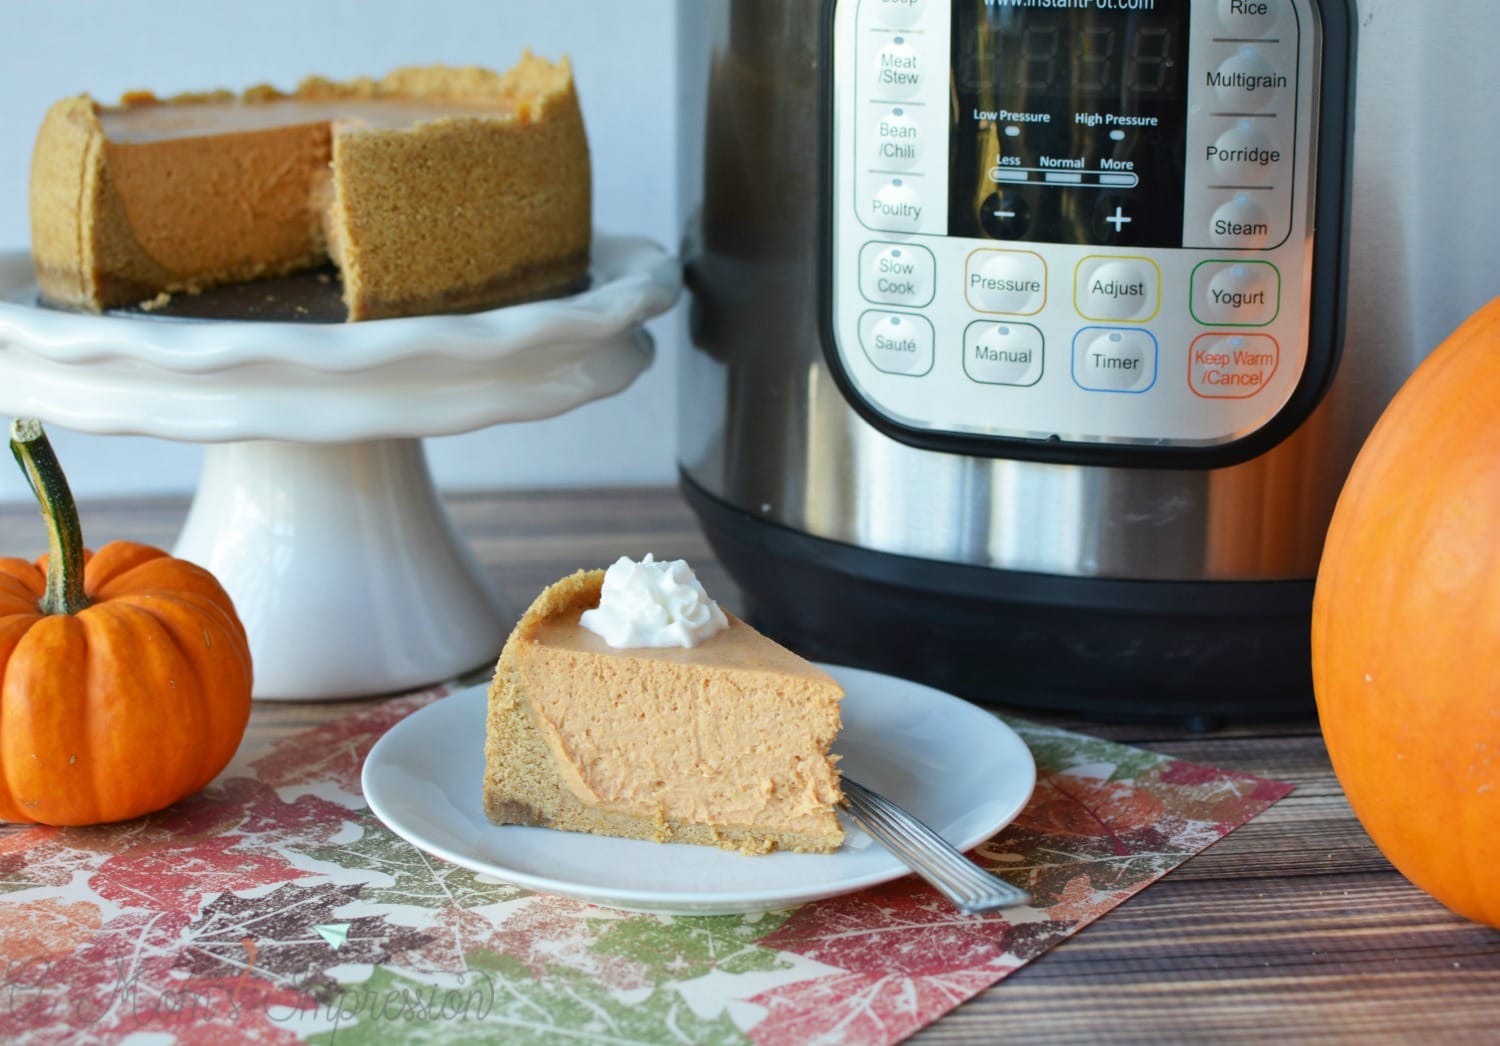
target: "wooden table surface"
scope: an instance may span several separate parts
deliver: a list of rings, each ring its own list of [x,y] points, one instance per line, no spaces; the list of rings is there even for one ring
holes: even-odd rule
[[[1500,1043],[1500,932],[1466,922],[1409,885],[1374,848],[1351,812],[1332,773],[1314,721],[1237,725],[1209,734],[1190,733],[1172,724],[1101,724],[1019,710],[1020,714],[1189,760],[1295,783],[1292,795],[1110,914],[915,1036],[921,1043],[1025,1041],[1127,1042],[1293,1040]],[[668,487],[462,495],[449,498],[449,511],[514,614],[544,585],[580,566],[603,565],[622,554],[687,558],[726,607],[738,609],[735,591],[676,492]],[[171,548],[188,506],[183,499],[137,499],[82,503],[86,534],[96,543],[125,537]],[[259,745],[369,705],[367,700],[303,704],[257,703],[246,742]],[[44,545],[34,506],[0,504],[0,549],[7,555],[35,555]]]

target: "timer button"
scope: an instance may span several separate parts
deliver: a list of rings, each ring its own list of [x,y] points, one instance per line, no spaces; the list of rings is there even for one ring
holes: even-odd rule
[[[863,5],[861,13],[872,20],[873,24],[887,27],[908,28],[918,23],[926,12],[928,4],[927,0],[874,0]]]
[[[1144,322],[1153,318],[1159,309],[1161,277],[1159,268],[1150,259],[1101,256],[1089,256],[1079,263],[1075,273],[1075,308],[1085,319],[1116,321]]]
[[[874,154],[872,158],[872,165],[881,169],[912,170],[920,164],[924,152],[921,128],[903,107],[879,107],[874,114],[871,129]]]
[[[965,291],[968,304],[977,311],[1021,315],[1038,313],[1045,304],[1047,291],[1047,272],[1044,260],[1037,253],[1024,251],[978,250],[969,255],[965,275]]]
[[[1272,322],[1279,313],[1280,273],[1272,263],[1261,261],[1216,261],[1199,264],[1192,273],[1190,298],[1192,315],[1197,322],[1206,326],[1263,326]]]
[[[911,376],[922,376],[932,369],[935,338],[932,324],[921,316],[871,311],[862,315],[859,322],[860,341],[866,356],[876,368],[886,373]]]
[[[979,383],[1018,386],[1034,386],[1042,377],[1044,338],[1038,327],[1023,323],[998,323],[985,321],[971,324],[965,331],[964,356],[964,371],[971,380]]]
[[[1269,217],[1263,208],[1241,193],[1215,210],[1210,220],[1210,243],[1215,246],[1249,249],[1259,249],[1270,245],[1272,232]]]
[[[1261,35],[1271,29],[1288,6],[1287,0],[1219,0],[1219,20],[1224,29],[1237,36]]]
[[[901,36],[897,36],[877,55],[875,94],[877,98],[894,99],[908,99],[916,96],[921,90],[923,74],[919,57],[916,50]]]
[[[935,259],[930,251],[920,245],[871,242],[862,247],[859,266],[861,294],[871,302],[919,307],[929,304],[935,296]]]
[[[1089,391],[1139,393],[1147,390],[1156,382],[1157,358],[1157,342],[1149,332],[1137,329],[1086,328],[1075,337],[1073,356],[1073,378],[1078,386]]]
[[[1207,73],[1208,85],[1213,88],[1219,105],[1233,112],[1259,112],[1268,108],[1287,93],[1290,83],[1289,77],[1279,71],[1252,46],[1244,46],[1216,70]]]

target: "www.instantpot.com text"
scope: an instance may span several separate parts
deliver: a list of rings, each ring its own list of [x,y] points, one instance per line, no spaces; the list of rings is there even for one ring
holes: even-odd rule
[[[985,0],[986,7],[1049,8],[1122,10],[1145,11],[1153,10],[1156,0]]]

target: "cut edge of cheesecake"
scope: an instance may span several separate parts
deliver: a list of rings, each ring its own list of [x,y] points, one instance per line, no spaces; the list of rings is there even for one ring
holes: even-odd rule
[[[404,67],[378,80],[308,78],[291,94],[263,84],[243,92],[213,91],[162,97],[135,91],[110,107],[83,94],[54,103],[43,121],[32,156],[30,191],[33,261],[43,302],[96,312],[220,285],[276,277],[333,263],[339,268],[350,321],[477,309],[577,290],[586,282],[592,226],[590,153],[568,58],[553,63],[528,52],[504,73],[473,67]],[[105,122],[273,106],[278,102],[311,106],[322,115],[237,133],[189,133],[112,141]],[[379,106],[387,102],[451,109],[400,126],[326,114],[342,105]],[[200,169],[216,188],[204,194],[186,180]]]
[[[566,781],[554,747],[529,697],[521,650],[547,622],[562,618],[576,619],[583,611],[598,605],[604,570],[580,571],[545,588],[517,623],[500,657],[488,694],[483,806],[492,823],[536,826],[634,839],[711,845],[748,854],[763,854],[778,850],[808,853],[829,853],[838,849],[845,837],[834,807],[842,797],[838,785],[837,756],[827,752],[837,730],[837,706],[844,692],[827,673],[756,632],[777,664],[803,674],[833,708],[833,733],[806,753],[813,778],[829,781],[822,808],[811,816],[813,824],[796,829],[764,824],[694,823],[668,816],[659,808],[628,811],[604,808],[583,801]],[[732,628],[750,629],[748,625],[728,614]]]

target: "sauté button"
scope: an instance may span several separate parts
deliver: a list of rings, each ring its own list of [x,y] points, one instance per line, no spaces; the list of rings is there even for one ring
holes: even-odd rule
[[[935,337],[931,323],[921,316],[873,311],[865,313],[860,319],[859,326],[861,344],[867,357],[876,368],[886,373],[914,376],[925,374],[932,369]]]

